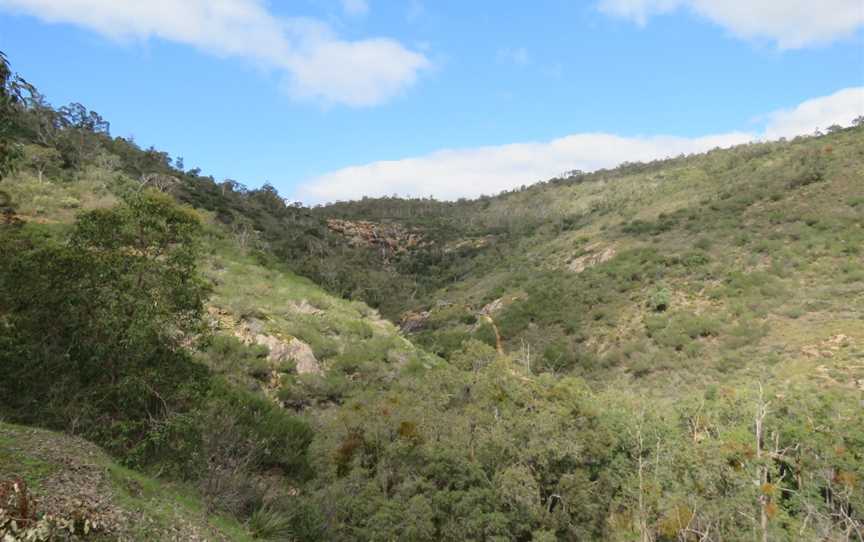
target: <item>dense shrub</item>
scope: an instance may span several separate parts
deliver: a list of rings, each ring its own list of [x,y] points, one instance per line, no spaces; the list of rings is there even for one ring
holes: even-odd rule
[[[0,251],[16,257],[0,259],[0,373],[0,415],[10,420],[76,431],[97,442],[132,466],[157,469],[164,475],[196,483],[212,508],[247,516],[262,504],[263,490],[256,477],[268,469],[279,469],[285,476],[302,480],[310,475],[306,454],[312,435],[310,427],[266,399],[214,379],[208,367],[194,360],[189,350],[204,331],[201,319],[202,302],[208,290],[196,271],[197,217],[165,195],[143,192],[131,196],[119,207],[81,214],[67,240],[54,238],[36,226],[0,228]],[[237,368],[254,371],[267,349],[246,346],[233,338],[216,336],[203,356],[217,369],[228,373]]]
[[[195,269],[195,239],[199,225],[193,213],[175,205],[168,196],[144,193],[130,199],[121,207],[84,213],[79,219],[67,243],[46,238],[37,227],[5,228],[0,232],[0,252],[17,256],[0,260],[0,311],[7,316],[0,330],[0,343],[8,346],[0,351],[2,409],[10,419],[80,430],[119,452],[145,436],[150,423],[177,409],[185,409],[206,384],[206,370],[195,365],[181,345],[183,339],[201,331],[200,313],[206,289]]]
[[[669,307],[671,303],[671,295],[668,289],[664,288],[661,288],[654,291],[651,295],[648,302],[649,307],[655,312],[665,312]]]
[[[801,154],[796,162],[792,173],[786,184],[788,189],[795,189],[822,181],[825,177],[826,161],[823,154],[819,150]]]
[[[269,372],[269,365],[265,362],[270,350],[265,346],[256,344],[247,345],[235,337],[223,334],[215,334],[210,339],[203,353],[207,364],[216,372],[225,374],[244,372],[257,377],[262,371]]]

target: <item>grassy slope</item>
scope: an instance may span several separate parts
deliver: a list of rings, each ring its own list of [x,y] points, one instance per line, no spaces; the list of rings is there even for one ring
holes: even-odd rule
[[[233,241],[214,229],[203,264],[204,274],[214,283],[214,292],[208,304],[219,310],[219,327],[222,334],[233,334],[246,322],[259,321],[264,333],[285,342],[297,338],[310,346],[322,369],[321,374],[296,375],[290,368],[281,378],[279,389],[275,390],[280,399],[299,405],[307,405],[315,401],[324,404],[340,400],[346,395],[367,385],[380,386],[394,374],[404,370],[417,370],[436,364],[439,360],[416,347],[402,336],[396,327],[362,302],[339,299],[326,292],[306,278],[300,277],[274,262],[263,265],[254,257],[239,249]]]
[[[246,540],[251,539],[242,526],[225,517],[205,514],[203,504],[190,490],[151,478],[125,468],[114,462],[99,448],[79,438],[45,430],[0,423],[0,480],[23,479],[37,500],[37,511],[65,518],[84,516],[103,524],[106,528],[97,530],[112,539],[116,537],[129,540]]]
[[[285,338],[296,337],[310,344],[319,360],[323,361],[349,349],[350,345],[375,340],[387,342],[394,355],[412,355],[418,352],[412,344],[400,336],[396,327],[360,301],[349,301],[332,296],[310,281],[276,264],[263,265],[253,257],[243,253],[229,240],[223,238],[212,243],[212,250],[205,259],[203,266],[205,273],[215,285],[210,304],[230,311],[235,318],[256,317],[266,320],[266,330]]]
[[[305,278],[299,276],[272,260],[263,262],[250,251],[241,249],[231,235],[217,225],[209,213],[201,212],[207,231],[202,249],[201,270],[214,287],[208,305],[219,312],[220,325],[216,335],[233,335],[246,321],[262,322],[262,332],[288,342],[294,337],[310,345],[324,372],[319,375],[296,375],[291,369],[281,376],[277,389],[268,389],[272,397],[291,402],[296,406],[317,404],[325,408],[370,385],[378,387],[400,370],[416,370],[440,361],[422,351],[400,335],[397,328],[363,303],[336,298]],[[1,424],[0,429],[0,481],[22,476],[39,499],[47,488],[53,493],[58,480],[68,482],[76,471],[89,472],[93,493],[105,492],[105,499],[95,499],[94,510],[114,514],[116,528],[125,536],[137,539],[248,539],[245,529],[233,521],[204,513],[203,504],[193,491],[171,485],[118,466],[95,446],[77,438],[37,429]],[[40,183],[24,170],[5,181],[3,188],[10,193],[19,217],[38,228],[59,233],[67,229],[77,212],[116,204],[116,192],[132,182],[116,172],[95,168],[79,175],[73,182],[48,181]],[[237,384],[264,390],[269,379],[245,362],[257,361],[238,356],[238,362],[217,366],[206,352],[200,359]],[[86,495],[86,488],[65,487],[71,497]],[[308,411],[313,424],[317,410]]]
[[[221,331],[230,335],[243,320],[253,318],[264,322],[264,332],[286,340],[295,337],[309,344],[324,369],[355,353],[373,361],[398,362],[400,366],[428,365],[436,362],[435,358],[421,351],[399,335],[397,328],[360,301],[347,301],[331,295],[309,280],[299,276],[271,258],[264,260],[255,257],[256,251],[241,249],[233,237],[217,223],[212,214],[202,210],[201,215],[207,226],[207,234],[202,251],[201,269],[214,286],[212,298],[207,303],[227,313],[229,326]],[[114,193],[136,183],[118,171],[90,166],[86,171],[79,172],[73,182],[37,182],[33,175],[23,170],[4,182],[4,189],[9,192],[19,217],[29,222],[60,229],[71,222],[78,211],[110,206],[119,201]],[[315,311],[310,314],[297,306]]]

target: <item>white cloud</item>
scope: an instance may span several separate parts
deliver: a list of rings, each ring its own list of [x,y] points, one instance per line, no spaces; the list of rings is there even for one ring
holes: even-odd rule
[[[373,39],[351,43],[335,40],[328,40],[316,44],[297,58],[292,67],[294,76],[288,84],[292,95],[302,98],[322,98],[327,101],[357,106],[374,105],[384,98],[397,94],[401,89],[414,83],[417,76],[417,71],[428,64],[422,56],[407,50],[394,41],[385,39]],[[364,75],[358,78],[358,72]]]
[[[356,16],[365,15],[369,10],[369,6],[366,0],[341,0],[342,7],[344,12],[349,15]]]
[[[599,8],[605,13],[630,19],[644,25],[649,17],[685,8],[726,28],[737,36],[747,39],[766,38],[776,42],[780,49],[794,49],[816,44],[822,44],[853,35],[864,23],[864,3],[860,0],[599,0]]]
[[[864,115],[864,87],[855,87],[841,90],[831,95],[807,100],[791,110],[782,110],[769,114],[765,134],[766,139],[776,139],[782,137],[791,137],[803,134],[811,134],[818,129],[824,129],[832,125],[849,126],[856,117]]]
[[[667,156],[703,151],[719,146],[728,146],[752,140],[753,135],[736,133],[694,139],[670,137],[629,138],[600,133],[573,135],[543,143],[524,143],[459,150],[443,150],[425,156],[345,168],[319,177],[301,187],[298,196],[302,201],[315,202],[354,199],[364,196],[402,195],[421,196],[433,195],[441,200],[494,194],[504,190],[546,179],[571,169],[593,170],[617,165],[624,161],[644,161]]]
[[[340,169],[311,180],[300,187],[296,197],[308,203],[313,203],[397,194],[405,196],[434,196],[443,200],[495,194],[501,191],[553,177],[567,170],[578,169],[588,171],[615,166],[627,161],[644,161],[705,151],[717,147],[726,147],[759,139],[767,139],[813,133],[816,128],[825,128],[833,124],[849,125],[854,118],[864,114],[864,87],[842,90],[832,95],[806,101],[792,110],[776,112],[766,115],[764,133],[735,132],[694,138],[664,136],[644,137],[625,137],[602,133],[575,134],[547,142],[522,143],[457,150],[442,150],[423,156],[390,161],[383,161]]]
[[[384,38],[349,41],[339,39],[326,24],[311,19],[278,17],[269,12],[262,0],[0,0],[0,9],[34,16],[48,22],[77,24],[114,39],[140,39],[157,38],[190,45],[211,54],[242,57],[286,74],[288,85],[295,97],[351,106],[372,106],[386,101],[415,82],[419,72],[431,65],[423,54],[407,49],[395,40]],[[355,9],[362,1],[354,0]]]

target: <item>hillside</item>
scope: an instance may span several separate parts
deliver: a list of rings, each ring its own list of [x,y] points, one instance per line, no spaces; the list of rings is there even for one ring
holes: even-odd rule
[[[64,539],[64,532],[69,531],[69,538],[88,535],[101,539],[168,540],[251,540],[242,526],[230,519],[216,515],[208,517],[202,513],[205,505],[192,492],[149,478],[118,465],[97,447],[81,439],[57,433],[7,424],[0,424],[0,518],[0,530],[7,536],[30,540],[41,540],[50,533],[57,539]],[[10,520],[16,521],[21,529],[8,531]]]
[[[575,372],[605,385],[619,386],[622,379],[665,394],[668,386],[725,381],[737,373],[777,364],[808,365],[822,342],[847,335],[851,344],[861,345],[864,313],[862,249],[864,245],[864,166],[861,127],[821,137],[749,145],[702,155],[558,179],[486,200],[453,204],[391,200],[341,204],[316,210],[319,214],[399,223],[444,236],[444,259],[443,283],[413,303],[409,300],[390,314],[409,313],[412,339],[445,357],[469,336],[496,345],[483,315],[492,315],[508,352],[530,363],[535,372]],[[391,266],[397,273],[437,254],[422,246]],[[848,382],[864,376],[852,370]],[[403,281],[417,280],[406,272]]]
[[[126,441],[124,422],[119,422],[120,435],[104,432],[74,418],[65,423],[52,411],[21,413],[29,402],[44,400],[40,395],[21,394],[19,401],[8,401],[3,416],[20,422],[44,424],[82,434],[103,444],[120,460],[165,481],[157,481],[113,463],[95,445],[58,434],[6,425],[10,446],[4,449],[0,479],[11,483],[23,476],[37,501],[36,517],[59,516],[38,525],[62,525],[67,519],[77,521],[79,510],[69,503],[89,499],[85,513],[92,517],[91,535],[140,540],[243,539],[284,531],[273,510],[306,474],[306,436],[297,437],[304,451],[274,471],[268,439],[279,438],[277,448],[294,446],[290,431],[297,431],[351,395],[369,387],[380,389],[402,371],[421,371],[442,362],[401,337],[397,328],[363,303],[336,298],[307,279],[297,276],[269,255],[247,246],[208,212],[187,210],[203,225],[195,250],[195,263],[207,296],[201,320],[205,333],[189,349],[190,361],[207,370],[211,390],[189,406],[189,397],[165,407],[166,420],[149,420],[156,432],[136,445]],[[23,169],[3,184],[15,205],[4,241],[15,243],[19,237],[61,241],[80,229],[82,216],[94,217],[143,201],[147,205],[170,203],[154,193],[140,192],[137,180],[109,169],[93,166],[72,181],[40,180]],[[40,475],[96,470],[90,487],[80,480],[65,480],[68,500],[56,503],[40,486]],[[18,293],[18,303],[8,293],[19,281],[8,274],[24,259],[23,251],[4,263],[4,305],[7,309],[41,294]],[[128,477],[146,486],[147,502],[123,492]],[[303,426],[295,428],[292,419],[274,410],[303,413]],[[38,288],[51,274],[36,278],[26,267],[20,272]],[[199,449],[223,450],[223,457],[201,457]],[[203,434],[174,435],[204,423]],[[71,283],[56,294],[74,297]],[[163,389],[147,391],[163,402]],[[53,385],[48,377],[32,387]],[[236,426],[239,422],[248,426],[246,435]],[[3,360],[13,372],[14,358]],[[281,471],[299,469],[293,476]]]
[[[59,529],[79,512],[72,503],[88,501],[89,536],[113,539],[285,539],[290,507],[285,502],[311,474],[308,449],[318,417],[366,388],[383,389],[402,372],[422,371],[443,362],[401,338],[397,328],[363,303],[334,297],[281,264],[254,225],[302,221],[304,210],[287,209],[272,189],[230,192],[217,187],[216,209],[181,206],[181,202],[207,197],[213,179],[174,170],[165,154],[109,137],[97,114],[79,109],[58,111],[39,101],[41,109],[13,100],[11,110],[22,115],[12,141],[16,153],[2,185],[3,222],[0,235],[5,257],[0,264],[0,307],[3,381],[0,419],[66,431],[78,437],[8,425],[3,429],[9,436],[0,477],[10,500],[0,506],[13,519],[19,514],[7,504],[27,502],[17,478],[24,477],[38,504],[27,512],[41,527]],[[51,485],[59,475],[69,495],[62,503],[40,487],[43,470]],[[124,481],[131,476],[146,486],[147,502],[124,494]],[[51,131],[52,146],[38,144],[33,128]],[[5,520],[0,528],[3,535],[18,532]],[[77,473],[94,473],[90,480],[66,479]],[[81,436],[103,446],[117,464]],[[82,522],[74,536],[87,535]],[[273,217],[274,206],[287,214]]]
[[[46,504],[54,502],[44,489],[88,472],[101,495],[87,513],[114,518],[110,532],[79,533],[85,538],[203,537],[207,539],[464,541],[641,540],[856,540],[864,530],[864,253],[864,126],[833,130],[831,134],[751,145],[556,179],[495,196],[454,202],[384,198],[307,208],[286,203],[271,185],[252,190],[232,181],[219,182],[161,152],[112,135],[105,120],[80,105],[57,109],[6,73],[0,131],[3,219],[0,240],[0,484],[21,476]]]
[[[498,495],[506,494],[506,477],[517,476],[515,487],[536,487],[547,513],[531,517],[541,525],[554,525],[551,512],[565,488],[583,514],[588,499],[567,486],[559,471],[566,444],[554,444],[568,429],[542,429],[544,412],[555,411],[541,385],[578,375],[591,391],[587,416],[600,415],[599,427],[621,427],[623,443],[606,442],[593,459],[588,451],[574,453],[589,465],[584,475],[605,498],[593,531],[587,517],[569,509],[569,527],[551,527],[557,539],[625,539],[627,531],[658,539],[712,539],[712,527],[733,534],[749,530],[727,514],[706,512],[713,498],[697,503],[686,482],[644,490],[641,498],[656,498],[647,528],[625,503],[629,484],[604,486],[623,473],[612,450],[622,445],[632,469],[688,464],[660,450],[670,446],[701,464],[699,478],[706,484],[711,460],[726,460],[728,481],[748,471],[745,465],[763,453],[735,437],[750,434],[760,412],[774,412],[790,419],[787,430],[774,426],[775,449],[820,449],[814,441],[806,445],[800,430],[822,432],[848,454],[864,421],[859,405],[864,392],[864,126],[822,136],[759,144],[559,179],[495,197],[454,203],[390,198],[343,203],[312,210],[320,217],[414,232],[428,243],[373,261],[380,244],[369,243],[370,274],[389,273],[395,298],[381,304],[415,342],[473,373],[470,390],[493,377],[501,397],[467,402],[495,409],[485,445],[495,450],[527,448],[525,452],[482,461]],[[749,471],[767,491],[790,470],[804,469],[801,457],[791,464],[777,459],[775,475]],[[464,433],[483,426],[482,415],[466,413],[458,402],[445,407],[447,424],[466,416]],[[765,522],[788,529],[806,516],[787,501],[782,511],[764,508],[766,516],[780,512],[785,519]],[[644,451],[646,418],[654,415],[671,424],[647,437],[657,450]],[[714,487],[715,503],[730,513],[737,508],[729,488]],[[484,360],[495,357],[495,347],[510,359],[512,380]],[[783,534],[779,528],[770,535],[779,539],[817,539],[817,534]],[[576,443],[599,438],[583,427],[572,437]],[[473,437],[442,448],[466,448],[473,459]],[[854,451],[848,458],[859,474],[864,456]],[[856,482],[847,486],[851,498],[861,501],[861,486]],[[515,442],[501,443],[493,433],[500,430],[515,436]],[[846,533],[861,533],[861,518],[854,518]],[[676,445],[665,440],[673,433],[689,435]],[[615,423],[609,419],[627,412],[637,418]],[[446,422],[426,421],[426,434]],[[352,247],[364,240],[354,235],[344,241]],[[520,391],[534,390],[531,399],[519,398]],[[526,492],[525,508],[538,503]],[[422,408],[435,409],[434,394]],[[806,410],[808,422],[792,420]],[[415,292],[400,301],[398,291]],[[760,399],[764,385],[772,399]],[[533,428],[519,436],[521,423]],[[517,408],[508,419],[507,404]],[[739,464],[738,452],[750,458]],[[378,431],[365,422],[364,431]]]

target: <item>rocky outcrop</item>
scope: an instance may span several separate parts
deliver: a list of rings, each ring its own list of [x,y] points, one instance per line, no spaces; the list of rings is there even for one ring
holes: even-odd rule
[[[346,237],[352,246],[368,246],[380,249],[384,258],[388,258],[394,254],[403,252],[426,245],[428,242],[424,240],[420,233],[414,230],[409,230],[398,224],[389,224],[366,221],[354,221],[339,219],[328,219],[327,224],[329,229]]]
[[[322,370],[319,363],[314,354],[310,346],[306,343],[296,338],[293,338],[287,345],[285,352],[287,359],[291,359],[295,361],[296,365],[296,370],[298,374],[321,374]]]
[[[805,356],[815,358],[821,357],[826,358],[833,358],[841,349],[846,348],[853,343],[853,339],[845,334],[838,334],[827,339],[816,345],[806,345],[801,348],[801,351]]]
[[[430,316],[430,311],[422,311],[420,312],[408,312],[403,315],[400,324],[400,329],[404,332],[409,333],[422,330]]]
[[[610,260],[618,253],[614,246],[604,246],[597,244],[586,246],[585,253],[581,256],[573,259],[568,265],[568,269],[576,273],[580,273],[589,268]]]
[[[482,316],[491,316],[503,309],[505,305],[505,300],[503,297],[495,300],[489,303],[482,308],[479,313]]]
[[[296,365],[297,374],[322,374],[322,368],[311,347],[306,343],[296,337],[282,338],[276,335],[265,333],[265,322],[256,318],[249,318],[237,321],[226,311],[217,307],[208,307],[213,329],[223,329],[230,332],[246,344],[256,344],[268,347],[268,360],[275,369],[280,364],[286,361],[294,361]],[[313,310],[320,311],[304,301],[294,306],[304,308],[305,314],[314,314]]]
[[[526,297],[525,293],[519,293],[507,296],[496,299],[482,307],[479,312],[479,316],[493,316],[516,301]]]
[[[246,342],[265,346],[269,349],[268,359],[274,367],[286,361],[294,361],[296,365],[297,374],[320,374],[322,369],[310,346],[296,337],[292,337],[288,340],[284,340],[276,336],[262,333],[251,335],[247,332],[241,332],[236,335]]]

